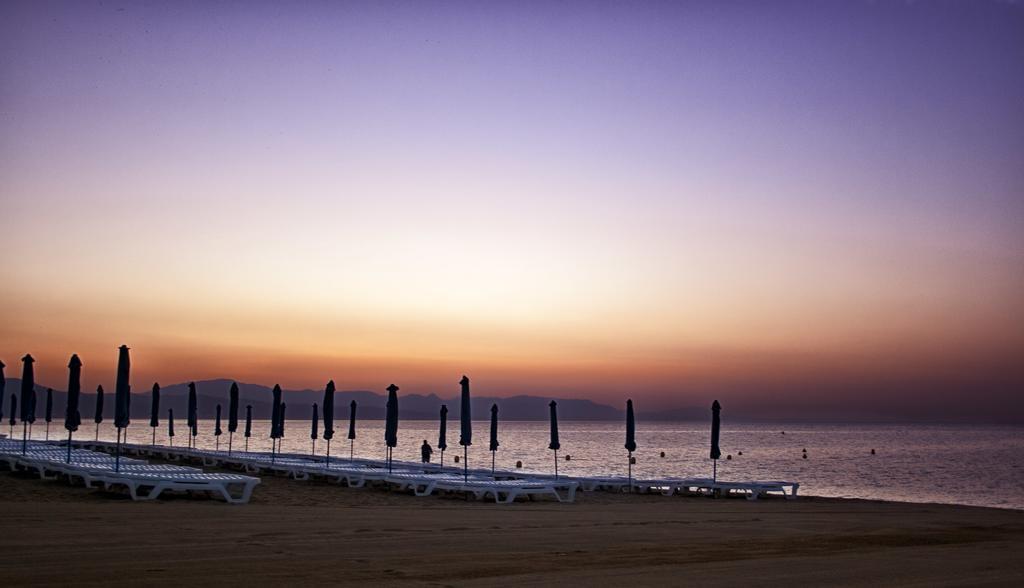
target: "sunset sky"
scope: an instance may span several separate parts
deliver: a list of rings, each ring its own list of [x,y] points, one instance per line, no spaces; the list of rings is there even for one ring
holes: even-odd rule
[[[132,347],[133,387],[215,377],[291,387],[318,387],[332,377],[340,387],[454,395],[465,372],[479,394],[585,397],[618,405],[628,396],[647,409],[722,404],[772,416],[865,415],[891,410],[907,417],[1024,420],[1024,4],[979,2],[660,3],[656,2],[342,2],[268,3],[2,2],[0,10],[0,353],[8,377],[19,377],[21,355],[34,354],[39,383],[64,388],[70,353],[83,357],[85,386],[112,382],[119,344]]]

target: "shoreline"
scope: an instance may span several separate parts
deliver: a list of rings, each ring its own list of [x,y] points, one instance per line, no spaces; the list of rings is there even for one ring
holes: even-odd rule
[[[401,493],[264,476],[249,505],[234,506],[203,498],[176,497],[152,502],[132,502],[124,497],[0,471],[0,506],[5,507],[0,542],[5,580],[11,585],[81,584],[218,585],[342,584],[372,582],[385,585],[553,585],[568,582],[593,584],[616,580],[637,583],[694,583],[708,585],[808,582],[852,585],[921,582],[938,585],[957,583],[1008,585],[1024,582],[1024,511],[1001,508],[803,496],[795,500],[767,499],[758,500],[581,493],[574,504],[539,501],[506,505],[444,497],[419,498]]]

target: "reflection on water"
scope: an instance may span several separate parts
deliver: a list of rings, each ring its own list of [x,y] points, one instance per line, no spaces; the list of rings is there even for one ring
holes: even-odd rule
[[[781,479],[801,482],[800,494],[1024,508],[1024,429],[1017,427],[958,426],[738,424],[725,423],[721,441],[723,456],[732,455],[732,460],[720,459],[718,469],[720,479]],[[635,475],[645,477],[670,476],[710,476],[712,464],[708,458],[709,423],[638,423]],[[623,423],[561,421],[559,473],[570,474],[626,474]],[[554,453],[548,450],[548,424],[544,422],[501,422],[499,429],[501,447],[497,454],[497,467],[512,470],[520,460],[525,471],[552,471]],[[420,444],[426,438],[436,450],[438,429],[435,421],[401,421],[395,459],[418,460]],[[356,457],[384,458],[383,421],[359,421],[354,449]],[[283,450],[305,454],[311,450],[309,421],[288,421]],[[489,422],[474,422],[474,444],[469,450],[470,466],[489,467],[491,454],[487,450]],[[269,450],[269,421],[254,421],[250,450]],[[332,455],[348,456],[347,419],[336,420],[336,437],[332,444]],[[129,441],[148,444],[152,439],[148,421],[136,421],[128,430]],[[458,421],[450,422],[446,463],[463,452],[458,443]],[[214,447],[213,421],[200,421],[198,446]],[[186,445],[184,419],[176,423],[175,445]],[[100,427],[100,438],[114,440],[115,432],[109,420]],[[94,438],[93,423],[86,422],[75,438]],[[67,436],[59,422],[51,425],[51,439]],[[161,423],[156,442],[167,444],[166,423]],[[33,438],[43,438],[43,423],[36,422]],[[316,452],[323,455],[326,445],[322,439],[316,442]],[[220,448],[227,449],[226,420]],[[245,442],[240,432],[235,437],[236,448]]]

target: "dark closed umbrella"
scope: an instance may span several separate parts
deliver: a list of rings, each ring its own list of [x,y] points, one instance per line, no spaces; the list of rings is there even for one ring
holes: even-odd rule
[[[173,409],[168,409],[168,430],[169,444],[173,447],[173,437],[175,436],[174,425],[174,416]]]
[[[319,417],[317,404],[313,403],[312,407],[311,424],[311,434],[312,446],[311,455],[315,455],[315,442],[318,437]]]
[[[238,426],[239,392],[238,384],[234,381],[229,390],[228,426],[229,438],[229,447],[228,454],[230,455],[232,451],[233,435],[237,430]]]
[[[251,436],[252,420],[252,406],[247,404],[246,409],[246,418],[244,431],[245,443],[245,451],[248,452],[248,440]]]
[[[48,387],[45,401],[44,420],[46,424],[45,435],[45,440],[48,441],[49,433],[49,426],[52,421],[53,395],[53,390]]]
[[[326,462],[329,467],[330,453],[330,443],[334,434],[333,424],[334,416],[334,407],[335,385],[332,379],[326,384],[323,401],[323,437],[326,441]]]
[[[160,387],[158,383],[154,383],[152,388],[151,397],[151,413],[149,425],[152,429],[152,444],[155,445],[156,430],[159,425],[160,390]]]
[[[23,426],[23,454],[27,452],[27,424],[35,420],[34,414],[35,410],[33,398],[35,385],[33,364],[35,360],[28,353],[22,358],[23,364],[23,370],[21,386],[21,419]]]
[[[270,436],[272,440],[272,454],[276,453],[277,441],[282,435],[279,431],[279,423],[281,419],[281,402],[282,391],[279,385],[275,384],[272,393],[272,402],[271,427]]]
[[[637,445],[635,439],[635,421],[633,404],[631,399],[628,399],[626,405],[626,434],[624,447],[628,450],[628,463],[629,493],[632,489],[632,478],[631,473],[633,460],[632,459],[632,452],[636,451]]]
[[[130,360],[127,346],[123,345],[119,347],[119,354],[116,374],[115,393],[115,417],[114,421],[115,427],[119,429],[125,428],[130,424],[129,405],[129,396],[130,392],[129,385]]]
[[[279,416],[279,420],[278,429],[281,439],[283,439],[285,434],[286,408],[286,403],[282,402],[280,407]]]
[[[197,392],[195,382],[190,382],[189,387],[186,421],[189,437],[189,448],[193,447],[198,431],[197,415],[198,407]]]
[[[97,388],[95,398],[94,417],[94,421],[97,425],[97,432],[98,430],[98,425],[103,422],[104,396],[104,390],[101,384]]]
[[[76,354],[73,354],[68,364],[69,372],[69,379],[67,389],[67,401],[65,413],[65,428],[68,432],[67,462],[70,462],[71,454],[71,444],[73,432],[77,431],[81,423],[81,416],[79,410],[79,404],[81,388],[80,381],[82,363]]]
[[[219,436],[221,436],[223,432],[221,426],[221,421],[222,409],[220,404],[218,403],[215,408],[215,429],[214,433],[216,438],[215,450],[219,451]]]
[[[469,380],[464,374],[460,381],[461,389],[460,416],[460,437],[459,444],[464,447],[464,478],[468,480],[468,446],[472,445],[472,419]]]
[[[554,451],[555,461],[555,477],[557,481],[558,475],[557,467],[558,465],[557,453],[560,448],[558,429],[557,412],[557,404],[554,400],[549,403],[550,413],[550,438],[549,449]]]
[[[443,468],[443,462],[444,452],[447,447],[446,437],[447,435],[447,420],[448,410],[446,405],[441,405],[439,419],[440,419],[439,428],[438,448],[440,449],[440,463]]]
[[[398,403],[397,392],[400,388],[392,384],[387,388],[388,396],[386,407],[385,439],[387,450],[387,460],[390,473],[391,468],[393,448],[397,446],[398,416]]]
[[[498,408],[496,404],[492,404],[491,412],[489,450],[492,452],[492,478],[495,470],[495,462],[496,452],[499,446],[498,433]]]
[[[711,406],[712,414],[711,440],[710,457],[713,461],[713,480],[717,481],[717,461],[721,456],[721,452],[719,447],[720,431],[720,414],[721,406],[716,399]]]
[[[354,441],[356,437],[356,424],[357,402],[353,399],[350,403],[350,413],[349,428],[347,437],[350,441],[350,460],[352,460],[354,456]]]
[[[130,390],[129,381],[130,369],[129,348],[123,344],[119,349],[119,354],[116,374],[115,391],[115,426],[117,430],[117,448],[115,458],[115,471],[119,471],[120,453],[120,448],[122,437],[122,429],[126,429],[130,423]],[[128,433],[124,431],[125,438]]]

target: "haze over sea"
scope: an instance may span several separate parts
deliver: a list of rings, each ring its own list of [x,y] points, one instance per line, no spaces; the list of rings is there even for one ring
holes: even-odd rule
[[[726,423],[723,427],[718,475],[723,480],[779,479],[799,482],[801,495],[955,504],[1024,509],[1024,428],[1014,426],[882,424],[805,424],[766,422],[754,424]],[[709,426],[707,422],[639,422],[634,476],[649,478],[671,476],[710,477],[712,464],[708,457]],[[571,475],[626,474],[623,422],[607,421],[565,421],[560,424],[559,474]],[[523,471],[552,472],[553,456],[548,447],[549,424],[544,421],[499,422],[500,449],[495,460],[498,469],[515,469],[516,461],[523,461]],[[437,421],[401,421],[395,459],[419,461],[419,446],[425,438],[436,450],[438,430]],[[383,421],[359,420],[354,450],[356,457],[381,459],[384,454]],[[284,452],[307,453],[311,450],[309,420],[288,420],[283,448]],[[474,444],[469,451],[470,467],[489,467],[491,456],[487,449],[489,422],[474,420]],[[250,451],[269,451],[269,421],[254,421]],[[347,418],[336,420],[332,456],[348,457]],[[450,422],[444,463],[463,453],[458,443],[458,421]],[[200,420],[197,446],[212,449],[215,443],[213,420]],[[145,421],[135,421],[128,431],[129,442],[150,443],[152,432]],[[175,447],[186,445],[184,419],[176,423]],[[114,440],[116,432],[109,420],[100,427],[100,438]],[[92,422],[86,422],[75,437],[90,440],[95,434]],[[161,422],[156,442],[167,443],[166,422]],[[55,422],[51,427],[51,439],[61,438],[65,433]],[[235,448],[243,447],[242,422],[235,437]],[[323,455],[326,443],[321,439],[316,442],[316,453]],[[42,438],[43,423],[36,423],[34,438]],[[226,421],[220,447],[227,449]]]

